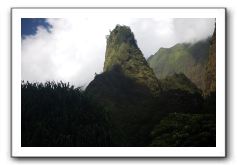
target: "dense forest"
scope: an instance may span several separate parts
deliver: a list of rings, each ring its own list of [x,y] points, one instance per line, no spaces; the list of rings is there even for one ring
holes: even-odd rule
[[[84,92],[80,89],[65,83],[46,82],[45,84],[39,83],[22,82],[21,86],[22,96],[22,127],[22,146],[112,146],[112,127],[110,124],[110,118],[105,108],[93,102],[93,100],[86,96]]]
[[[178,73],[170,74],[160,79],[144,57],[137,44],[134,35],[129,27],[117,25],[107,38],[107,43],[104,67],[103,73],[95,75],[94,80],[91,81],[84,91],[81,87],[74,87],[68,83],[51,81],[43,83],[40,82],[34,83],[22,81],[21,86],[21,115],[22,119],[21,124],[21,139],[23,147],[76,147],[80,146],[85,147],[90,147],[95,146],[106,147],[110,146],[117,147],[180,147],[184,146],[189,147],[199,147],[203,146],[210,147],[216,146],[216,94],[213,84],[211,90],[207,90],[200,89],[196,83],[189,79],[185,73]],[[213,60],[215,52],[212,48],[209,54],[211,54],[211,58],[204,54],[206,64],[207,76],[200,77],[205,85],[204,77],[209,77],[215,79],[215,76],[208,76],[212,73],[213,69],[208,66],[210,59]],[[195,46],[195,53],[204,51],[196,51],[196,48],[203,49],[200,45]],[[210,46],[213,48],[213,37]],[[201,72],[205,75],[205,69]],[[208,78],[208,82],[214,83]]]
[[[215,146],[215,106],[211,107],[214,102],[208,101],[214,98],[213,96],[204,100],[200,94],[191,94],[187,92],[176,90],[164,91],[160,97],[149,100],[150,106],[143,108],[136,107],[136,115],[133,108],[130,112],[126,112],[122,111],[118,113],[127,113],[118,115],[114,112],[98,103],[90,97],[83,91],[79,88],[75,88],[65,83],[46,82],[45,84],[37,83],[22,82],[22,146],[101,146]],[[130,105],[125,105],[134,108],[139,105]]]

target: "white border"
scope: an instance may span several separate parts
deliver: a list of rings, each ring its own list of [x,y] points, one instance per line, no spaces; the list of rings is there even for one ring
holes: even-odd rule
[[[202,8],[204,9],[196,8],[169,8],[107,8],[69,8],[65,9],[61,8],[48,9],[36,8],[13,8],[12,11],[12,157],[226,157],[225,138],[226,133],[225,129],[225,67],[225,8]],[[62,18],[69,17],[75,12],[84,15],[91,15],[96,14],[115,16],[119,13],[119,16],[139,18],[152,18],[156,17],[169,18],[216,18],[216,97],[217,101],[216,110],[216,147],[21,147],[21,27],[21,18]]]

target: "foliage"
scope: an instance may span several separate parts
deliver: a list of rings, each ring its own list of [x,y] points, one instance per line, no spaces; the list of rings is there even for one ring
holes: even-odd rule
[[[216,115],[216,92],[214,91],[215,92],[211,92],[207,95],[205,95],[204,100],[205,100],[204,104],[203,113],[210,113]]]
[[[152,142],[149,146],[170,147],[206,147],[215,147],[216,145],[216,130],[215,117],[214,115],[206,114],[188,114],[172,113],[174,114],[169,114],[168,116],[161,120],[161,121],[154,129],[151,134],[152,138]]]
[[[105,109],[94,102],[80,89],[65,83],[45,82],[47,83],[36,83],[22,82],[21,86],[22,104],[21,109],[22,121],[21,125],[22,133],[22,146],[69,146],[108,146],[112,145],[111,126],[109,122],[110,118]]]
[[[157,99],[157,103],[156,106],[158,107],[162,107],[162,110],[166,112],[167,113],[175,112],[180,113],[180,112],[187,113],[201,113],[204,105],[204,100],[201,94],[199,93],[192,93],[178,89],[172,89],[174,90],[170,90],[164,91],[162,92]]]

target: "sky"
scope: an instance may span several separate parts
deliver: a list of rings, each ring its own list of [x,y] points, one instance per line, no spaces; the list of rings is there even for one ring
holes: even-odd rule
[[[134,34],[138,45],[146,58],[155,53],[162,47],[168,48],[173,46],[178,43],[189,42],[193,43],[211,36],[214,30],[215,23],[215,19],[199,18],[176,18],[172,19],[152,18],[131,18],[121,19],[117,18],[109,19],[102,19],[85,17],[83,18],[55,18],[50,19],[38,18],[22,18],[21,23],[21,72],[22,80],[33,82],[58,81],[70,82],[73,85],[86,87],[89,82],[93,80],[95,73],[99,74],[103,71],[103,67],[105,55],[106,43],[106,37],[117,24],[130,26],[130,27]]]
[[[52,27],[49,23],[50,22],[47,22],[45,18],[39,18],[35,19],[29,18],[23,18],[21,21],[21,35],[23,39],[25,36],[32,35],[36,35],[37,31],[37,27],[41,26],[41,27],[45,29],[49,32]]]

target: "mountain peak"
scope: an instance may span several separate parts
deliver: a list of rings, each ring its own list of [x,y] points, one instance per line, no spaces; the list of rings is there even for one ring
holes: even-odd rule
[[[111,31],[109,36],[107,38],[107,44],[105,56],[104,68],[104,72],[107,72],[112,70],[115,66],[119,66],[121,69],[124,75],[128,77],[133,79],[140,84],[143,85],[147,86],[152,91],[158,91],[159,89],[159,84],[157,79],[153,71],[149,66],[141,51],[137,46],[137,42],[132,31],[131,31],[130,27],[126,26],[117,25],[114,30]]]
[[[114,44],[119,44],[126,43],[131,45],[137,48],[138,48],[137,43],[135,39],[134,35],[129,26],[124,26],[126,25],[120,26],[122,25],[116,25],[115,29],[110,32],[110,34],[107,39],[107,47]]]
[[[104,67],[104,71],[107,71],[111,69],[113,65],[121,64],[123,62],[129,59],[131,55],[131,49],[137,49],[139,52],[140,50],[137,45],[134,35],[131,30],[130,27],[126,26],[116,25],[115,29],[111,31],[109,36],[107,38],[107,44],[105,58]],[[123,50],[127,50],[129,52],[122,52]]]

